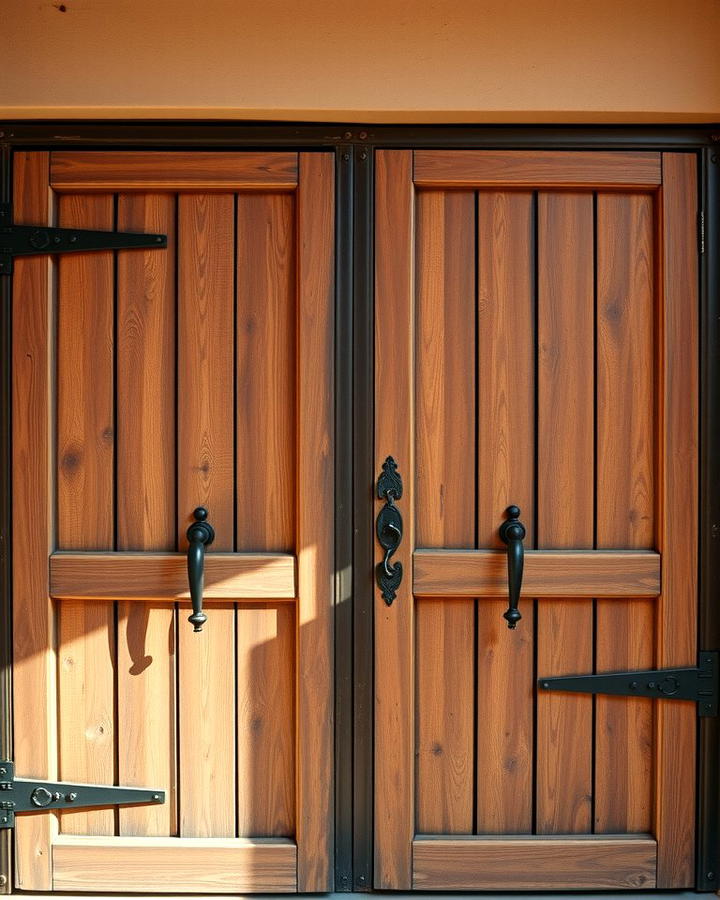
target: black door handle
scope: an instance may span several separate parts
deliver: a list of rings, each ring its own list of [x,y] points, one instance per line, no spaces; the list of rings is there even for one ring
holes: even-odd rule
[[[402,480],[397,470],[397,462],[389,455],[382,466],[383,470],[377,482],[377,497],[385,500],[385,504],[378,513],[376,524],[376,533],[380,544],[384,551],[384,559],[376,566],[376,577],[378,586],[387,605],[391,605],[402,580],[403,568],[400,562],[390,563],[391,558],[398,549],[402,540],[403,528],[402,516],[394,501],[401,499],[403,490]]]
[[[507,545],[509,606],[503,617],[507,620],[509,629],[515,629],[517,623],[522,617],[518,607],[522,584],[524,561],[524,548],[523,541],[526,535],[526,529],[519,519],[521,511],[517,506],[509,506],[506,511],[507,519],[500,527],[499,532],[501,538]]]
[[[194,627],[194,632],[201,632],[207,617],[202,610],[204,583],[204,573],[205,547],[213,542],[215,535],[213,527],[206,521],[208,512],[204,507],[199,507],[194,510],[193,515],[196,521],[191,524],[187,531],[188,546],[187,557],[188,578],[193,612],[187,619]]]

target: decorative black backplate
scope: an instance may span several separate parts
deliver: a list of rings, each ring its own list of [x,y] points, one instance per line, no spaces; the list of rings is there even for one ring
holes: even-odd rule
[[[378,540],[385,553],[383,561],[376,566],[377,583],[387,605],[391,605],[396,596],[396,592],[401,583],[403,571],[400,561],[390,565],[390,559],[401,543],[403,527],[401,514],[394,501],[402,497],[402,481],[397,469],[397,462],[389,455],[383,464],[377,484],[377,497],[386,501],[377,517],[376,528]]]

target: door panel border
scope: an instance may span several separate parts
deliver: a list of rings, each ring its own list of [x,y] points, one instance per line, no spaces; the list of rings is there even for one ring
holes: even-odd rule
[[[75,121],[0,122],[0,202],[12,199],[12,152],[19,148],[250,149],[335,150],[337,184],[336,419],[336,612],[336,694],[336,891],[367,891],[372,883],[372,646],[370,640],[374,596],[372,523],[374,503],[367,485],[373,483],[372,434],[373,408],[372,236],[374,152],[376,148],[603,149],[687,151],[698,153],[706,251],[700,258],[701,309],[700,582],[700,646],[720,647],[720,555],[716,551],[720,521],[720,456],[715,452],[720,438],[720,262],[720,153],[720,126],[380,126],[358,123],[239,123]],[[12,754],[9,662],[11,658],[11,580],[10,555],[13,527],[10,488],[10,279],[0,278],[0,689],[0,753]],[[700,723],[697,889],[711,892],[720,886],[720,777],[714,762],[720,752],[720,720],[704,719]],[[0,892],[11,892],[10,833],[0,831]],[[353,532],[344,527],[351,516]]]

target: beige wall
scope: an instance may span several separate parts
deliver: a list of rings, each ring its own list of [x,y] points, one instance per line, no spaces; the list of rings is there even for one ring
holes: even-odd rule
[[[720,121],[720,0],[294,0],[0,0],[0,117],[192,117],[419,122],[674,122]]]

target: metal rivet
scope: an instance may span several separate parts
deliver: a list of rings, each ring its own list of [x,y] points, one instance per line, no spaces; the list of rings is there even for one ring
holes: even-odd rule
[[[155,801],[160,801],[160,795],[158,794],[154,794],[152,799]]]
[[[350,140],[352,137],[352,132],[348,131],[346,131],[343,136],[344,139],[346,140]]]
[[[711,871],[706,874],[706,878],[709,880],[714,880],[715,878],[715,873]]]
[[[77,798],[78,796],[76,792],[71,792],[66,795],[66,801],[69,802],[74,802]]]
[[[550,685],[549,682],[545,681],[546,682],[542,682],[542,687],[545,689],[549,689]]]
[[[348,162],[350,159],[350,154],[348,153],[344,153],[342,159],[344,160],[342,161]]]
[[[7,876],[3,875],[0,875],[0,886],[6,886],[8,882]]]
[[[368,154],[364,151],[360,153],[360,158],[361,160],[365,160],[368,158]]]
[[[4,768],[0,768],[0,775],[4,776],[8,773],[7,772],[6,768],[2,767]]]
[[[359,134],[359,138],[364,141],[367,137],[367,132],[363,131],[362,130]]]
[[[630,683],[630,687],[633,689],[637,689],[638,687],[638,682],[634,681]]]

